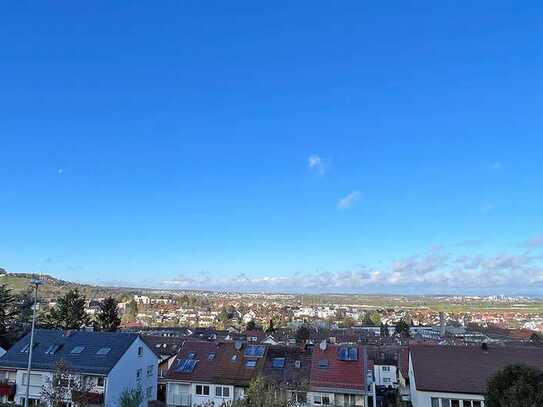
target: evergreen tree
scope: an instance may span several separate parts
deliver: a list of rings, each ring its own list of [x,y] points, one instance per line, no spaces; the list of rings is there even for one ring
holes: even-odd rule
[[[97,321],[100,329],[103,331],[115,332],[120,324],[121,320],[118,314],[118,303],[114,298],[110,296],[105,299],[99,306],[100,310],[97,316]]]
[[[543,406],[543,372],[523,365],[513,365],[506,367],[495,374],[489,381],[487,387],[487,393],[485,399],[485,407],[501,407],[505,406],[510,407]]]
[[[16,303],[16,299],[9,288],[5,285],[0,285],[0,346],[8,348],[11,343],[11,330],[15,318],[17,314]]]
[[[297,329],[296,334],[296,341],[299,343],[305,343],[310,337],[311,332],[310,331],[308,327],[304,326],[301,326]]]
[[[402,337],[409,337],[410,333],[410,329],[409,324],[402,319],[396,324],[395,329],[396,334],[400,335]]]
[[[86,300],[84,296],[80,295],[78,289],[74,289],[67,292],[64,296],[59,298],[55,307],[50,312],[49,316],[51,322],[56,329],[78,329],[89,324],[90,320],[89,316],[85,313],[85,306]]]

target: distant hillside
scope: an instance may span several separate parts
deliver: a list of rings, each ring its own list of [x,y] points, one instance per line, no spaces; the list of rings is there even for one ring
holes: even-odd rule
[[[57,297],[64,294],[68,290],[76,288],[83,294],[89,298],[100,297],[108,295],[114,295],[118,296],[122,294],[130,294],[132,290],[119,288],[115,288],[95,286],[71,282],[55,278],[49,275],[42,275],[40,277],[44,284],[40,288],[40,294],[44,297]],[[20,292],[25,290],[32,289],[30,284],[33,274],[23,273],[10,273],[0,267],[0,284],[4,284],[16,292]]]

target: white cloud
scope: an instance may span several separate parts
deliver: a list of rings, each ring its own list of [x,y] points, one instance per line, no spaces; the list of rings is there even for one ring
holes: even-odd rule
[[[338,209],[343,210],[347,209],[352,208],[355,203],[360,199],[360,192],[358,191],[352,191],[347,195],[338,200],[337,207]]]
[[[60,175],[62,175],[64,171],[64,169],[62,168],[58,168],[57,173]]]
[[[500,170],[502,167],[502,162],[498,161],[497,161],[493,163],[492,162],[491,169],[496,170]]]
[[[316,171],[320,174],[323,175],[325,174],[325,166],[323,161],[319,155],[318,154],[314,154],[308,157],[308,165],[311,170]]]

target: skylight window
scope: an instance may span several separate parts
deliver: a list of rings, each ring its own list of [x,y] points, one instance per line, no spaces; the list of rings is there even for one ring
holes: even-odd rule
[[[328,360],[326,359],[321,359],[318,363],[319,368],[324,369],[328,368]]]
[[[358,360],[358,349],[355,347],[341,346],[343,347],[338,348],[337,355],[338,360],[347,361],[354,361]]]
[[[245,366],[251,368],[252,368],[256,367],[257,361],[255,360],[248,360],[245,362]]]
[[[22,353],[28,353],[30,346],[29,344],[25,345],[20,351]],[[34,343],[33,345],[33,349],[35,349],[38,345],[38,343]]]
[[[244,356],[255,357],[263,357],[265,350],[265,346],[263,345],[248,345],[245,350]]]
[[[208,360],[211,361],[215,359],[216,353],[214,352],[212,352],[208,354]]]
[[[108,355],[111,350],[111,348],[107,347],[103,347],[99,349],[96,354],[99,355]]]
[[[187,356],[188,359],[195,359],[196,355],[196,353],[194,352],[189,352]]]
[[[82,353],[85,348],[84,346],[76,346],[69,352],[72,354],[78,354]]]
[[[275,368],[284,368],[285,364],[285,358],[273,358],[272,361],[272,367]]]
[[[63,346],[60,344],[55,344],[51,345],[46,349],[45,354],[49,355],[53,355]]]

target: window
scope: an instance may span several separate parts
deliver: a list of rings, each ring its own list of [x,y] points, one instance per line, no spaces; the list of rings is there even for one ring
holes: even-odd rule
[[[326,359],[321,359],[320,361],[319,359],[318,366],[319,368],[324,369],[328,368],[328,360]]]
[[[140,346],[138,348],[138,356],[141,357],[143,356],[143,348],[144,347]]]
[[[328,405],[330,404],[330,400],[329,396],[323,396],[317,395],[315,396],[314,397],[314,404],[321,405]]]
[[[300,404],[305,405],[307,402],[307,396],[305,392],[293,392],[291,396],[291,401],[296,404]]]
[[[28,353],[30,346],[28,343],[27,345],[26,345],[22,348],[20,352],[23,353]],[[38,343],[34,343],[33,346],[33,351],[38,345]],[[29,400],[32,401],[32,399]]]
[[[152,376],[153,374],[153,365],[149,365],[147,368],[146,372],[147,376]]]
[[[189,352],[187,356],[187,359],[195,359],[196,355],[196,353],[194,352]]]
[[[285,358],[273,358],[272,361],[272,367],[275,368],[284,368],[285,364]]]
[[[390,366],[382,366],[382,371],[384,371],[389,372],[390,370]]]
[[[102,377],[98,377],[97,382],[97,386],[99,387],[103,387],[105,382],[104,378]]]
[[[460,400],[451,400],[451,407],[460,407]]]
[[[384,379],[383,377],[383,382],[386,383],[390,383],[391,379],[390,381],[390,378],[385,377]]]
[[[107,347],[103,347],[99,349],[96,354],[99,355],[108,355],[111,350],[111,348]]]
[[[439,399],[437,398],[431,398],[431,407],[440,407]]]
[[[301,367],[301,361],[297,360],[295,362],[295,368],[298,369]]]
[[[148,399],[152,397],[152,387],[147,387],[146,392],[146,396]]]
[[[63,346],[59,344],[55,344],[50,346],[46,349],[45,354],[52,355],[53,355]]]
[[[450,399],[446,398],[442,398],[441,401],[441,407],[451,407]]]
[[[208,359],[209,361],[213,361],[215,359],[216,353],[212,352],[208,354]]]
[[[475,400],[473,400],[472,403],[472,407],[481,407],[482,405],[481,401]]]
[[[216,386],[215,389],[215,395],[218,397],[223,397],[228,398],[230,395],[230,389],[229,387],[221,386]]]
[[[82,353],[85,348],[84,346],[75,346],[70,352],[70,354],[78,354]]]
[[[141,368],[137,370],[137,375],[136,375],[138,379],[142,377],[142,370]]]
[[[209,395],[209,386],[207,385],[196,385],[196,394],[199,395]]]
[[[245,366],[251,368],[257,367],[256,366],[257,362],[255,361],[257,360],[248,360],[245,362]]]

